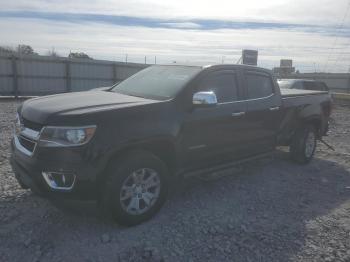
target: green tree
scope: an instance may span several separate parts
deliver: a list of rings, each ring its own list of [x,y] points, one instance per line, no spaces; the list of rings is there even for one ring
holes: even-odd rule
[[[83,52],[70,52],[69,56],[67,57],[71,58],[76,59],[74,58],[83,59],[93,59],[85,53]]]
[[[17,53],[20,55],[39,55],[35,52],[34,51],[32,47],[30,47],[32,46],[26,45],[21,44],[17,46]]]

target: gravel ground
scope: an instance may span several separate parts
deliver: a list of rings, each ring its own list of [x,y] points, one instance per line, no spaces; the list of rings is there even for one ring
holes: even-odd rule
[[[160,212],[149,222],[130,228],[125,228],[104,220],[98,216],[94,203],[88,202],[51,202],[33,195],[30,191],[21,189],[16,182],[9,163],[9,145],[12,132],[11,124],[17,103],[1,101],[0,109],[0,261],[270,261],[350,261],[350,108],[340,107],[334,109],[332,125],[329,136],[325,139],[337,149],[335,153],[319,143],[316,157],[309,165],[301,166],[292,163],[288,159],[287,153],[282,150],[277,152],[274,159],[255,162],[223,178],[211,181],[192,179],[186,180],[170,198]]]

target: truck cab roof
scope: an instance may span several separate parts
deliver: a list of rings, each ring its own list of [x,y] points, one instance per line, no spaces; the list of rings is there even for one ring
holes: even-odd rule
[[[226,69],[233,68],[237,68],[250,70],[259,70],[264,71],[268,73],[272,73],[272,71],[268,69],[260,67],[248,65],[240,64],[215,64],[213,65],[208,65],[201,67],[204,68],[223,69],[228,68]]]

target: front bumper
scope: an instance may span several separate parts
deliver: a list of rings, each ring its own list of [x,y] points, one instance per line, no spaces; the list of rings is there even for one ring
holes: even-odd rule
[[[30,188],[35,192],[45,196],[53,196],[76,199],[96,199],[97,191],[97,183],[96,183],[98,174],[102,172],[102,168],[98,163],[98,161],[94,161],[91,156],[86,152],[90,151],[86,147],[66,148],[36,148],[36,149],[33,155],[26,154],[17,147],[14,139],[11,147],[12,151],[11,160],[11,164],[16,177],[21,186],[25,188]],[[52,187],[43,174],[43,172],[52,172],[59,173],[74,174],[74,182],[71,188]]]

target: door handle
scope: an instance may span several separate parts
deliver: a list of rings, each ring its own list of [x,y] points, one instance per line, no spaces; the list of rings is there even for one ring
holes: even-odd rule
[[[275,111],[280,109],[280,107],[276,106],[278,107],[272,107],[268,109],[271,111]]]
[[[232,113],[233,118],[234,117],[237,117],[245,115],[245,112],[235,112],[237,113]]]

